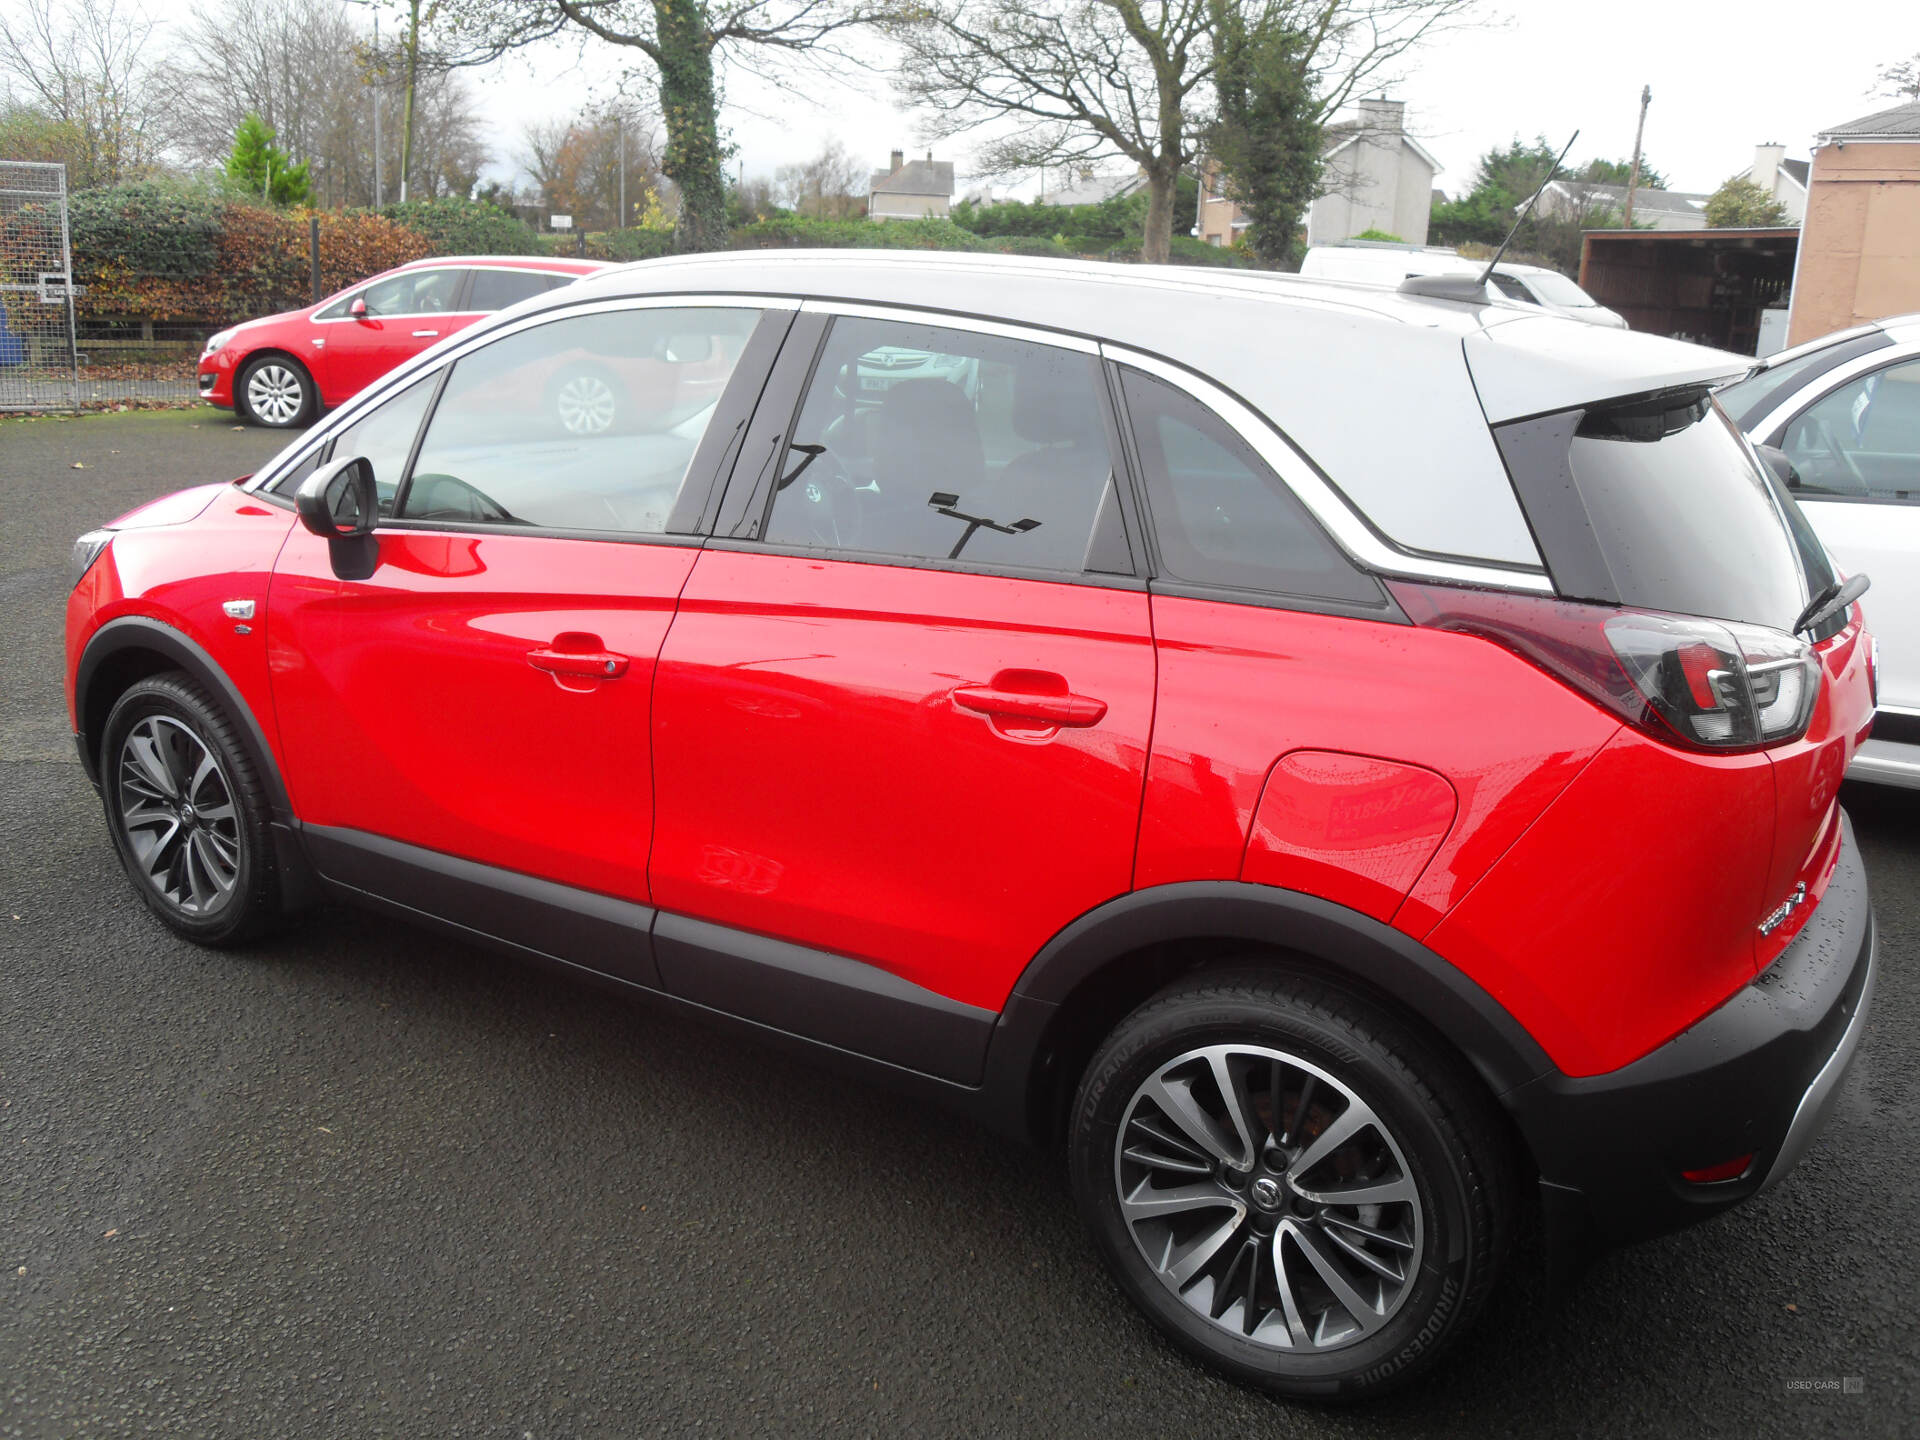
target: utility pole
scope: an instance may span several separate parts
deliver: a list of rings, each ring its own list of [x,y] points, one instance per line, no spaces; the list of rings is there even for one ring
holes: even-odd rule
[[[404,205],[408,198],[414,125],[415,91],[416,87],[421,0],[410,0],[410,22],[407,46],[403,124],[403,138],[399,184],[399,199]]]
[[[381,100],[382,88],[381,80],[385,63],[380,51],[378,16],[376,12],[373,23],[373,54],[375,78],[373,84],[373,183],[374,209],[383,208],[382,173]]]
[[[1631,230],[1633,225],[1633,213],[1634,199],[1640,176],[1645,119],[1651,98],[1650,86],[1643,86],[1639,115],[1624,208],[1624,228]]]

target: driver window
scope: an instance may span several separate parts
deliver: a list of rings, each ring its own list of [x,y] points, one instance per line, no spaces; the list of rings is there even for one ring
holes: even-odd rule
[[[1095,357],[1047,345],[920,324],[843,317],[834,322],[801,409],[766,531],[768,542],[876,555],[960,561],[1078,573],[1091,570],[1130,572]]]
[[[1920,361],[1911,361],[1866,375],[1829,393],[1788,426],[1782,445],[1799,477],[1797,492],[1805,496],[1840,495],[1893,502],[1920,503]]]
[[[401,501],[399,519],[440,523],[474,523],[637,534],[662,533],[708,423],[761,314],[747,308],[638,308],[572,316],[513,333],[457,361],[434,411]]]
[[[391,316],[451,312],[461,278],[461,272],[454,269],[434,269],[406,272],[369,285],[361,294],[369,316]]]

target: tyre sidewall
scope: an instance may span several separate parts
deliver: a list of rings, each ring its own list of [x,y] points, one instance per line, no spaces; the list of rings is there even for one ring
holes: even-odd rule
[[[1316,1010],[1215,995],[1194,995],[1141,1012],[1141,1026],[1124,1025],[1091,1065],[1075,1106],[1069,1161],[1076,1202],[1108,1265],[1131,1298],[1185,1350],[1240,1379],[1289,1396],[1329,1398],[1373,1394],[1406,1380],[1434,1356],[1464,1310],[1474,1278],[1468,1172],[1431,1100],[1372,1043]],[[1296,1054],[1339,1077],[1384,1119],[1409,1162],[1422,1208],[1424,1244],[1420,1275],[1397,1315],[1375,1335],[1333,1351],[1295,1355],[1235,1337],[1196,1314],[1148,1268],[1119,1209],[1114,1176],[1114,1151],[1120,1122],[1135,1091],[1154,1071],[1187,1049],[1227,1042],[1264,1044]],[[1396,1048],[1401,1062],[1418,1072],[1423,1056]]]
[[[271,838],[265,801],[251,761],[235,738],[230,724],[201,693],[181,676],[163,675],[137,682],[117,700],[104,727],[100,761],[101,793],[112,841],[131,882],[151,910],[174,931],[201,944],[218,945],[237,943],[258,932],[277,911],[277,879],[272,864]],[[118,777],[121,748],[128,734],[143,718],[159,714],[183,723],[218,759],[239,817],[240,859],[233,893],[220,911],[205,917],[187,915],[170,904],[146,878],[122,827]]]

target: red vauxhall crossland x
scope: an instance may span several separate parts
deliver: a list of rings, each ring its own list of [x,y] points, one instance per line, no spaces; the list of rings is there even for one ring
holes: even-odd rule
[[[586,279],[476,325],[382,379],[252,477],[163,498],[77,543],[66,648],[73,729],[130,880],[165,924],[209,945],[248,941],[317,896],[361,902],[809,1050],[1061,1150],[1092,1238],[1123,1289],[1174,1341],[1232,1375],[1289,1395],[1361,1395],[1420,1373],[1481,1311],[1527,1210],[1557,1249],[1636,1238],[1716,1213],[1780,1180],[1816,1135],[1860,1038],[1874,977],[1874,920],[1838,783],[1873,714],[1872,646],[1855,603],[1865,578],[1836,576],[1791,499],[1709,397],[1731,357],[1524,309],[1323,282],[1011,261],[800,252],[658,261]],[[558,376],[598,379],[605,424],[571,424]]]

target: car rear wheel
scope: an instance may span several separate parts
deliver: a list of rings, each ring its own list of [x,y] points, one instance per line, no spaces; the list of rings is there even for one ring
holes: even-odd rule
[[[267,804],[260,781],[227,715],[186,675],[174,671],[140,680],[113,705],[104,732],[100,767],[103,797],[115,845],[127,873],[147,905],[176,932],[201,944],[236,944],[261,932],[280,915],[278,880],[273,864]]]
[[[311,378],[299,364],[280,356],[264,356],[248,363],[240,375],[237,392],[244,415],[259,424],[271,428],[293,428],[307,422],[314,407],[314,387]]]
[[[1513,1161],[1496,1115],[1473,1081],[1394,1019],[1359,998],[1304,978],[1249,972],[1184,983],[1146,1003],[1118,1027],[1093,1059],[1078,1090],[1069,1142],[1075,1196],[1107,1263],[1130,1296],[1177,1344],[1236,1377],[1284,1395],[1329,1398],[1374,1394],[1418,1374],[1472,1321],[1495,1281],[1512,1214]]]

